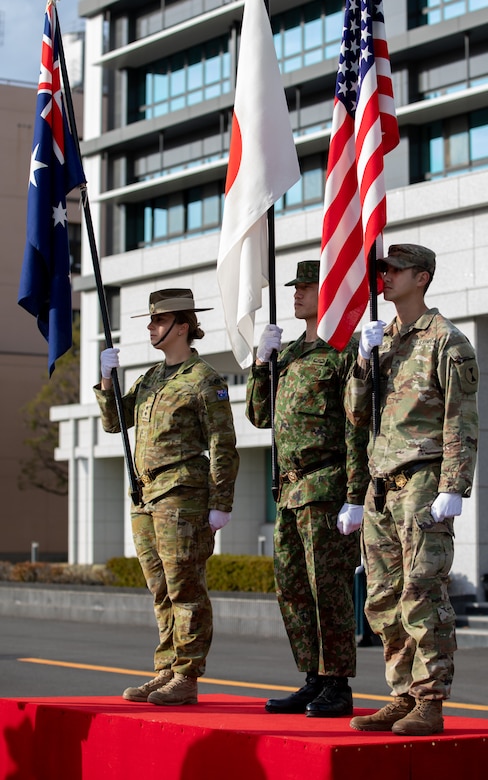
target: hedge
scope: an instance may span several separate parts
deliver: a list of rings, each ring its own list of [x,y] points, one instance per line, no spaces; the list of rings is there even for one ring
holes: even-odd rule
[[[134,557],[113,557],[104,564],[87,565],[60,563],[40,563],[22,562],[13,564],[7,561],[0,561],[0,580],[15,582],[98,585],[132,588],[144,588],[146,585],[138,559]],[[207,578],[209,590],[220,591],[270,593],[275,592],[272,557],[222,554],[212,556],[207,563]]]

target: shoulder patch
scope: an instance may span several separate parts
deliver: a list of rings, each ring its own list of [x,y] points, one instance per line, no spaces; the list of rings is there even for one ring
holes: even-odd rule
[[[450,356],[456,367],[462,391],[466,393],[474,393],[478,390],[479,378],[479,370],[473,348],[470,343],[466,342],[454,345],[449,351]]]
[[[462,390],[466,393],[472,393],[477,392],[479,380],[479,370],[475,360],[471,359],[456,365]]]
[[[228,390],[225,388],[221,388],[216,391],[217,399],[220,400],[228,400],[229,398]]]

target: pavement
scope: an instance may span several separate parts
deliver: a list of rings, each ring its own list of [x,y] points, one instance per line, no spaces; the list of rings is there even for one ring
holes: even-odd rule
[[[0,616],[61,620],[91,623],[118,624],[153,627],[154,618],[151,594],[144,589],[137,589],[91,586],[78,586],[0,582]],[[216,633],[253,637],[287,639],[278,605],[274,594],[256,594],[223,592],[211,592],[214,617],[214,629]],[[459,647],[488,647],[488,605],[468,604],[463,606],[458,622],[457,637]]]

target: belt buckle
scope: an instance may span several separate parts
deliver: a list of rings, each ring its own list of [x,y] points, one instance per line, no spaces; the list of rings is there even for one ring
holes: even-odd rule
[[[291,470],[287,472],[288,479],[290,483],[294,483],[298,481],[298,477],[297,472],[296,470]]]
[[[400,473],[394,477],[394,481],[398,489],[400,489],[404,488],[408,481],[408,477],[402,472]]]
[[[142,474],[139,478],[141,482],[144,486],[148,486],[150,484],[152,480],[149,474]]]

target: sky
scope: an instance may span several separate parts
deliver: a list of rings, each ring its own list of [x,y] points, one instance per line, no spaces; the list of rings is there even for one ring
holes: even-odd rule
[[[0,0],[0,80],[27,82],[37,84],[38,80],[46,0]],[[78,18],[78,0],[58,0],[57,8],[59,21],[62,34],[82,30],[84,22]]]

